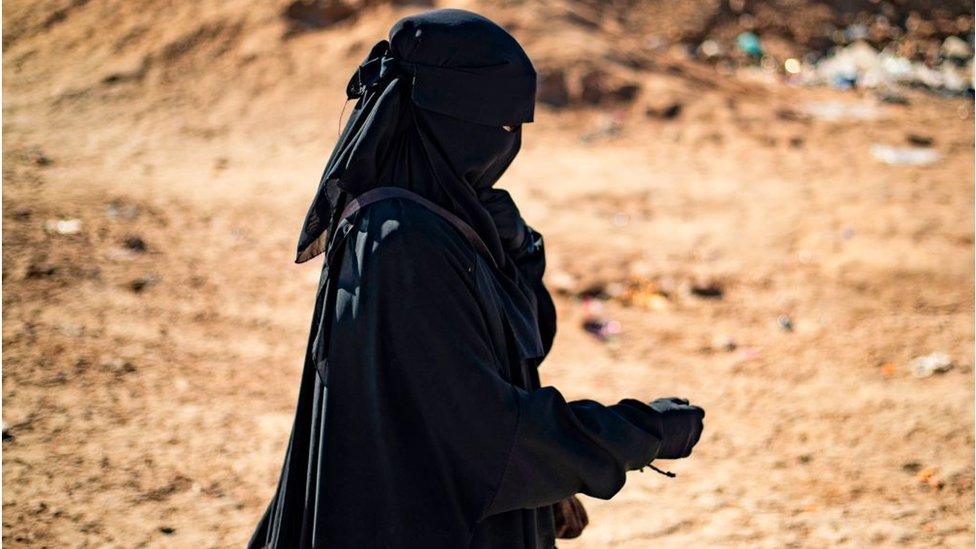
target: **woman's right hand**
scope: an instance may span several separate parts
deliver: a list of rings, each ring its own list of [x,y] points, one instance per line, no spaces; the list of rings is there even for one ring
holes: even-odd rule
[[[674,397],[656,399],[648,405],[653,412],[651,419],[657,433],[653,433],[661,439],[661,447],[657,459],[677,459],[689,456],[700,438],[703,428],[704,410],[700,407],[690,404],[688,400]]]

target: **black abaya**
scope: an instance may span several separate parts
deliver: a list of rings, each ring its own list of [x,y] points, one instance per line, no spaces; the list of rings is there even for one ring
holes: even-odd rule
[[[326,283],[320,290],[320,299],[334,294],[334,302],[317,308],[312,340],[322,320],[330,322],[328,365],[314,363],[313,340],[303,375],[299,406],[277,494],[252,539],[250,547],[554,547],[552,504],[577,492],[608,499],[623,486],[626,471],[640,468],[655,458],[660,442],[651,432],[650,418],[640,404],[629,400],[608,407],[589,400],[567,403],[555,388],[538,386],[537,361],[521,359],[501,303],[504,298],[491,265],[446,221],[416,203],[395,199],[371,205],[337,228],[339,250],[333,289]],[[516,261],[525,277],[541,277],[544,253],[540,244]],[[329,387],[326,393],[316,369],[328,370]]]

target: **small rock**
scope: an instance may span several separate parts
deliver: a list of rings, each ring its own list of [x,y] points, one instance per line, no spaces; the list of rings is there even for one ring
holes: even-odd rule
[[[136,235],[130,235],[125,237],[123,244],[125,248],[132,251],[141,253],[147,251],[147,246],[144,240],[140,236]]]
[[[44,264],[35,264],[33,263],[29,265],[25,274],[25,278],[30,279],[36,279],[49,277],[55,275],[58,271],[58,267],[54,265]]]
[[[13,441],[15,437],[11,432],[6,422],[3,422],[2,427],[2,442],[9,442]]]
[[[673,102],[659,107],[648,107],[645,111],[645,115],[650,118],[654,118],[662,120],[673,120],[680,116],[683,110],[683,105],[677,102]]]
[[[919,134],[911,133],[906,136],[906,141],[910,144],[923,147],[928,147],[933,146],[934,140],[931,136]]]
[[[53,160],[42,152],[43,151],[35,150],[30,152],[27,156],[30,163],[36,166],[43,167],[51,165],[53,162]]]
[[[942,373],[947,372],[952,369],[953,365],[951,357],[947,354],[942,352],[936,352],[931,354],[913,359],[908,366],[909,371],[917,378],[926,378],[931,376],[936,373]]]
[[[692,284],[690,288],[690,293],[695,296],[707,299],[721,299],[724,295],[724,289],[721,284],[715,281],[709,281],[705,282],[697,282]]]
[[[922,468],[922,464],[917,461],[910,461],[902,464],[902,470],[908,473],[914,474],[919,472]]]
[[[793,322],[791,318],[787,315],[781,315],[777,318],[777,322],[781,330],[788,332],[792,332],[794,328]]]

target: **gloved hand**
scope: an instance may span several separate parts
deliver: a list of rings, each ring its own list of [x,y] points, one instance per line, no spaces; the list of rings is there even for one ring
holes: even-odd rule
[[[674,397],[656,399],[648,405],[653,412],[651,422],[662,442],[657,458],[662,459],[675,459],[687,457],[699,440],[703,429],[704,410],[698,406],[690,405],[688,400]]]
[[[671,397],[656,400],[648,404],[632,399],[625,399],[615,406],[616,411],[660,440],[661,445],[655,459],[674,459],[688,457],[701,435],[703,427],[704,410],[698,406],[690,405],[688,400]]]
[[[489,188],[479,191],[478,197],[482,205],[491,215],[498,231],[502,243],[508,251],[513,252],[521,248],[527,237],[527,228],[513,200],[507,191],[500,189]]]

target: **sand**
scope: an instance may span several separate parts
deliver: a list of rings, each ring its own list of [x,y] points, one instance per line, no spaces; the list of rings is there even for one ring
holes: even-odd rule
[[[608,74],[642,86],[636,101],[539,109],[536,123],[525,127],[523,151],[501,183],[516,197],[526,219],[545,234],[561,325],[554,350],[542,368],[543,381],[574,398],[686,396],[708,410],[705,434],[691,459],[664,463],[678,478],[636,472],[611,502],[584,498],[592,522],[582,537],[560,547],[785,546],[973,546],[973,225],[973,111],[971,101],[908,90],[909,105],[884,104],[869,92],[793,87],[746,71],[732,76],[665,52],[628,65],[614,64]],[[343,86],[353,67],[392,22],[417,7],[379,5],[325,30],[289,33],[278,2],[11,1],[4,6],[3,131],[3,542],[10,547],[241,547],[272,494],[290,427],[319,263],[292,264],[298,228],[339,125]],[[510,25],[541,68],[578,68],[606,54],[623,30],[599,30],[565,19],[546,34],[532,5],[464,2]],[[941,159],[928,166],[889,166],[871,156],[873,144],[905,146],[910,133],[930,138]],[[620,336],[604,343],[582,329],[586,292],[605,295],[600,316],[621,323]],[[939,351],[949,354],[953,369],[920,380],[908,372],[911,359]],[[807,114],[825,105],[855,109],[868,119],[822,120]],[[60,234],[50,220],[81,220],[76,234]],[[712,285],[723,292],[719,298],[698,297],[692,288]],[[676,117],[646,116],[676,103],[682,106]]]

